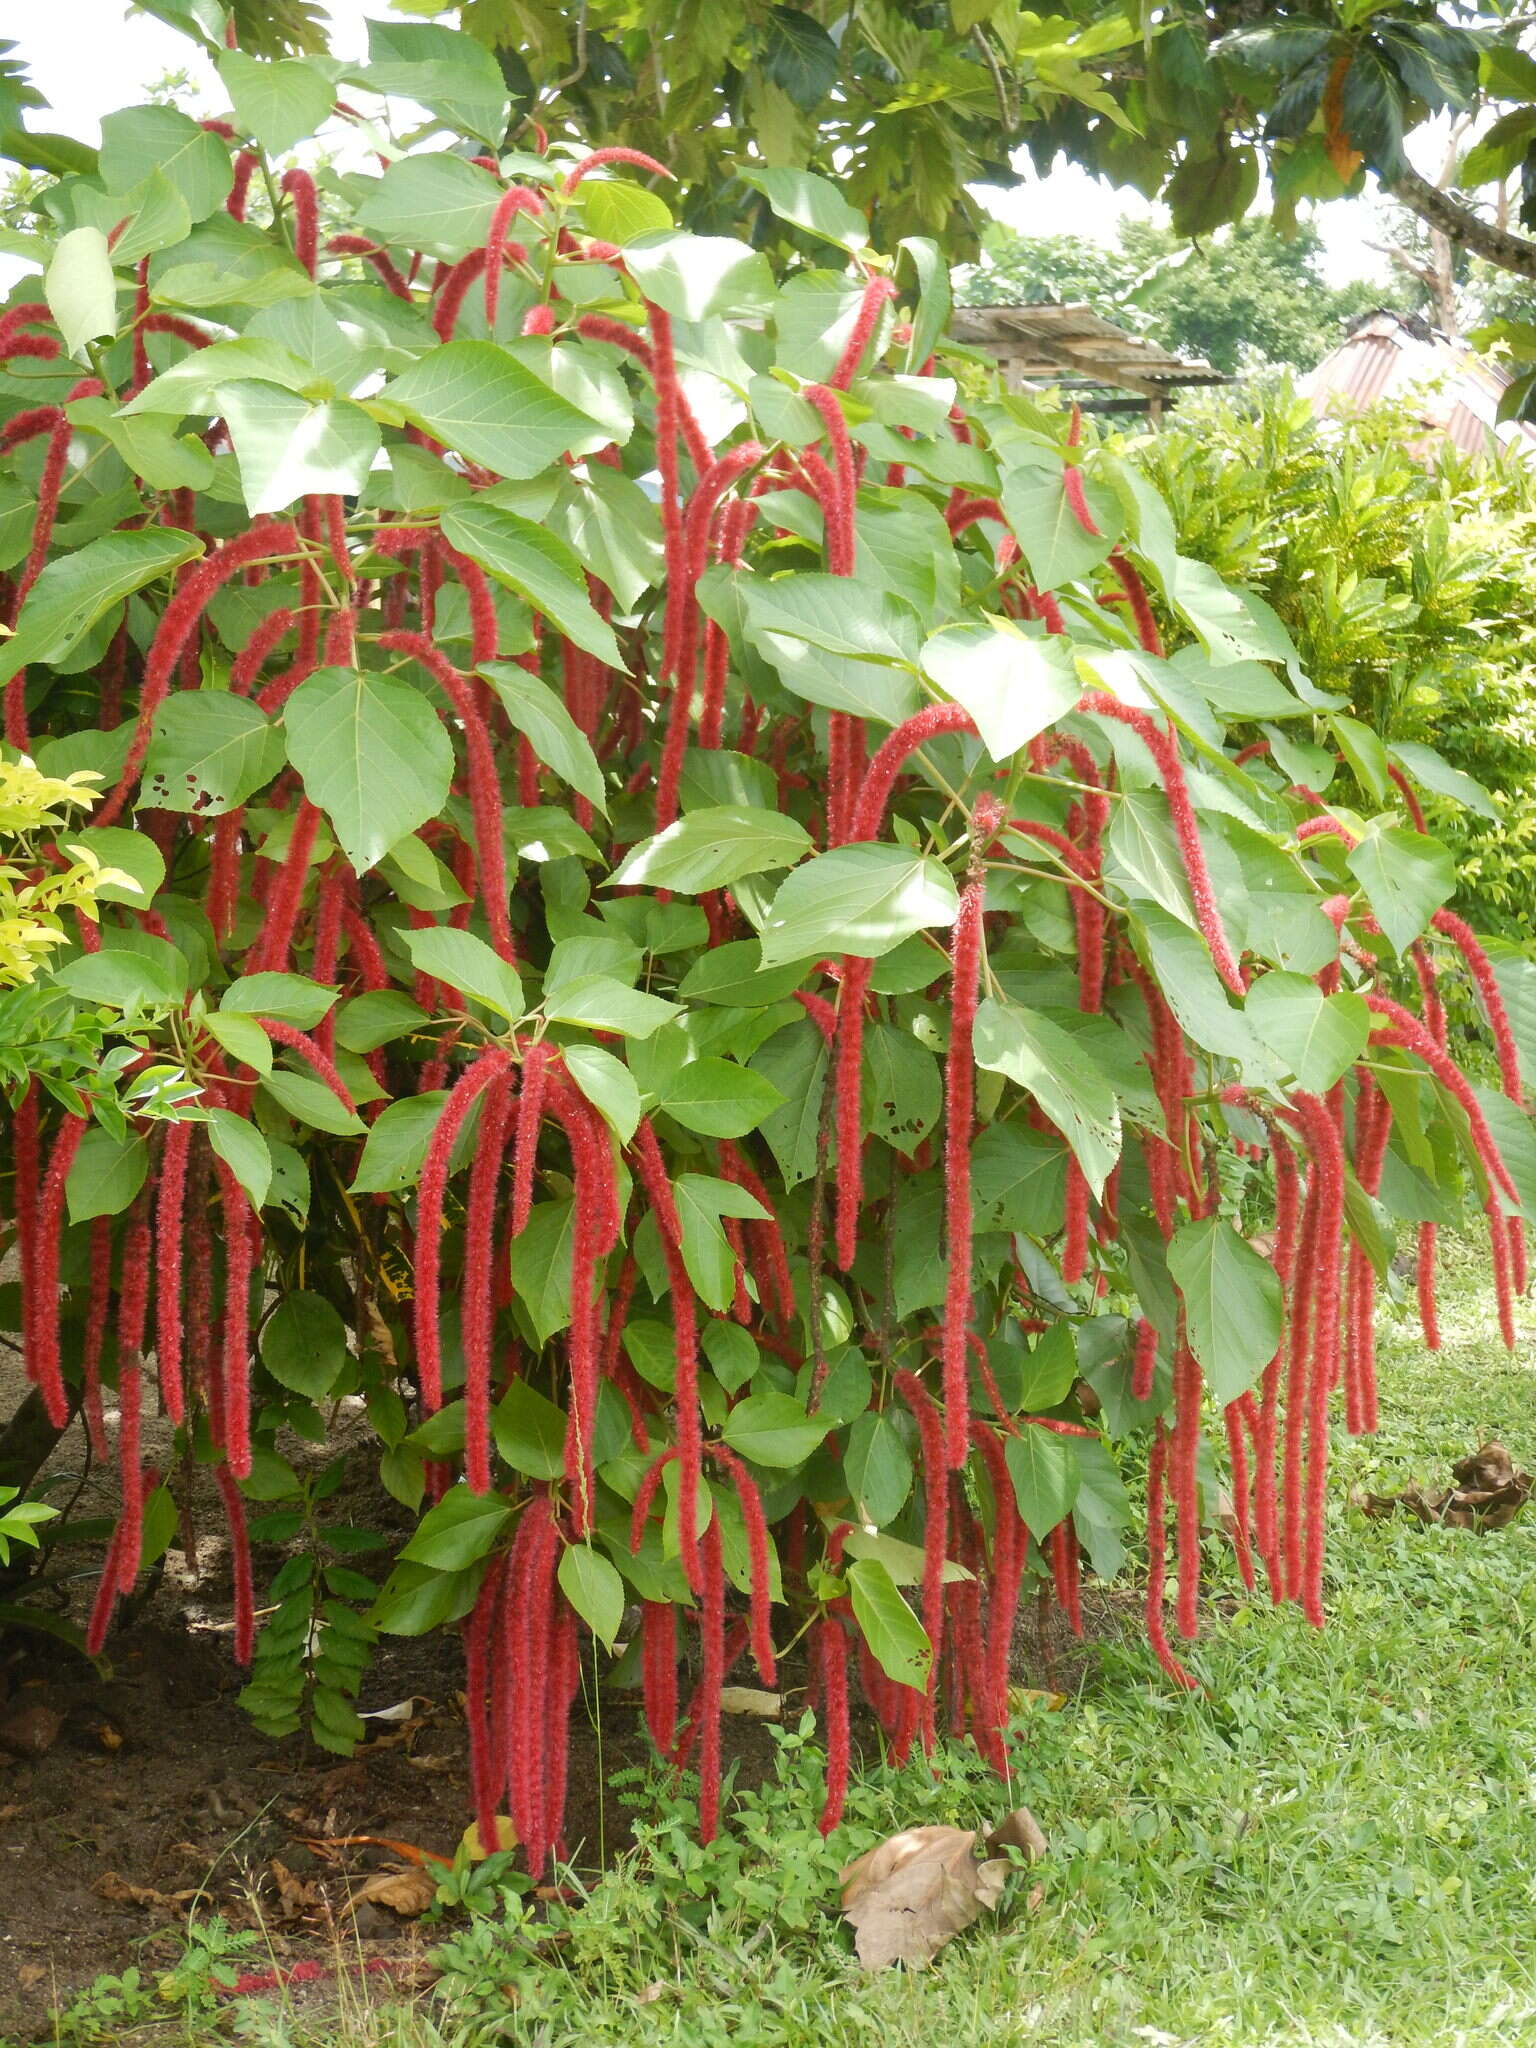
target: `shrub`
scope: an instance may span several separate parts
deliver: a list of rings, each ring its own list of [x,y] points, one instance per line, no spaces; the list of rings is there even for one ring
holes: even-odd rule
[[[300,106],[330,107],[329,74],[229,61],[230,122],[134,108],[109,121],[100,160],[46,193],[49,305],[18,303],[0,324],[15,637],[6,643],[8,738],[50,774],[101,772],[100,843],[143,888],[51,972],[60,998],[187,1072],[194,1114],[110,1130],[21,1089],[7,1142],[28,1368],[60,1427],[116,1389],[124,1511],[102,1575],[91,1640],[175,1516],[139,1454],[138,1415],[156,1397],[220,1489],[236,1564],[236,1652],[252,1653],[251,1534],[294,1542],[245,1698],[264,1724],[347,1749],[373,1633],[462,1626],[481,1839],[506,1809],[535,1872],[561,1837],[568,1713],[585,1658],[627,1637],[659,1745],[699,1771],[704,1835],[718,1811],[720,1685],[737,1661],[815,1626],[815,1694],[838,1729],[850,1657],[900,1759],[948,1720],[999,1762],[1011,1620],[1025,1580],[1046,1580],[1075,1621],[1081,1565],[1113,1573],[1133,1517],[1116,1446],[1151,1432],[1150,1639],[1171,1678],[1160,1562],[1170,1501],[1181,1634],[1194,1634],[1217,1423],[1244,1556],[1319,1621],[1332,1388],[1342,1378],[1350,1427],[1372,1422],[1371,1304],[1397,1215],[1441,1221],[1470,1196],[1488,1211],[1505,1311],[1522,1270],[1514,1175],[1530,1186],[1530,1130],[1515,1102],[1469,1090],[1441,1045],[1437,976],[1467,954],[1517,1094],[1501,1000],[1474,939],[1442,910],[1456,879],[1404,776],[1367,818],[1297,797],[1297,767],[1380,746],[1310,681],[1275,611],[1186,554],[1148,476],[1061,415],[991,389],[962,406],[945,349],[945,266],[920,240],[886,262],[835,186],[808,176],[763,185],[821,255],[781,282],[746,244],[675,232],[647,161],[515,148],[487,157],[506,105],[473,43],[434,27],[431,113],[463,139],[315,183],[272,164]],[[325,1530],[333,1473],[300,1478],[282,1432],[321,1442],[343,1398],[366,1409],[383,1483],[418,1521],[381,1588],[346,1563],[347,1525]],[[1235,1220],[1272,1199],[1280,1227],[1267,1259]],[[836,1824],[846,1744],[834,1735],[825,1827]]]
[[[1251,582],[1281,615],[1315,684],[1348,700],[1350,711],[1391,747],[1431,744],[1483,790],[1460,783],[1425,795],[1431,816],[1455,853],[1467,912],[1479,924],[1529,946],[1536,929],[1528,871],[1536,835],[1536,684],[1529,652],[1535,619],[1526,568],[1536,520],[1536,480],[1518,457],[1467,457],[1441,436],[1426,440],[1420,411],[1410,401],[1378,404],[1344,418],[1321,417],[1284,382],[1250,400],[1200,399],[1146,446],[1143,459],[1174,512],[1185,547],[1225,575]],[[1379,796],[1352,761],[1342,771],[1355,800]]]

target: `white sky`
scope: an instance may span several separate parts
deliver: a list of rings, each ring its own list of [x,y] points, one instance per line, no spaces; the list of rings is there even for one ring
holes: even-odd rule
[[[197,46],[150,16],[127,14],[120,0],[0,0],[0,38],[10,38],[52,111],[34,113],[30,123],[96,143],[101,115],[136,101],[146,87],[168,70],[188,69],[206,89],[209,111],[225,104],[213,74]],[[1126,214],[1144,217],[1160,213],[1132,189],[1116,189],[1070,165],[1010,191],[987,190],[983,195],[993,212],[1020,231],[1037,234],[1074,233],[1100,242],[1113,242],[1118,219]],[[1324,244],[1323,268],[1333,284],[1387,276],[1387,261],[1365,246],[1377,231],[1373,204],[1363,200],[1332,203],[1317,214]],[[366,53],[366,13],[389,14],[387,0],[367,8],[362,0],[330,0],[334,48],[345,57]]]

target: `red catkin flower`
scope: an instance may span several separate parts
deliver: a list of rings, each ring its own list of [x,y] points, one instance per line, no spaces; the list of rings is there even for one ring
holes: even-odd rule
[[[826,1796],[818,1827],[823,1837],[829,1836],[839,1824],[845,1803],[850,1761],[850,1729],[847,1672],[847,1635],[835,1607],[824,1614],[816,1628],[816,1658],[821,1687],[821,1707],[827,1753]]]
[[[721,1697],[725,1666],[725,1581],[718,1516],[712,1516],[701,1542],[703,1576],[701,1626],[703,1666],[699,1690],[699,1770],[700,1782],[699,1839],[706,1846],[713,1840],[718,1828],[720,1791]]]
[[[1256,1588],[1251,1554],[1250,1519],[1251,1492],[1241,1402],[1235,1401],[1227,1404],[1223,1412],[1228,1445],[1234,1529],[1233,1540],[1240,1572],[1247,1589],[1251,1592]]]
[[[286,971],[321,819],[321,811],[304,797],[293,817],[288,844],[267,898],[261,934],[250,954],[250,971]]]
[[[709,1451],[730,1476],[740,1499],[748,1544],[751,1580],[751,1605],[750,1640],[755,1663],[765,1685],[775,1684],[776,1663],[772,1638],[772,1563],[768,1531],[759,1490],[738,1456],[723,1444],[712,1444]]]
[[[1162,1419],[1157,1420],[1149,1462],[1147,1493],[1148,1529],[1147,1533],[1148,1565],[1144,1612],[1148,1639],[1159,1665],[1174,1683],[1185,1690],[1199,1690],[1197,1682],[1174,1655],[1168,1641],[1164,1608],[1165,1565],[1165,1484],[1168,1456],[1168,1437]]]
[[[481,899],[491,931],[493,945],[504,960],[515,962],[517,955],[511,931],[500,786],[489,731],[465,677],[435,649],[423,634],[402,630],[383,633],[379,643],[384,650],[404,652],[423,665],[444,690],[464,731],[468,757],[471,808],[474,820],[477,867]]]
[[[1174,1369],[1175,1418],[1171,1442],[1170,1485],[1176,1512],[1176,1552],[1178,1568],[1177,1627],[1185,1638],[1198,1634],[1198,1609],[1202,1556],[1197,1472],[1200,1441],[1201,1374],[1188,1342],[1180,1342],[1175,1350]]]
[[[518,1236],[526,1225],[531,1208],[533,1181],[540,1126],[543,1114],[546,1078],[553,1048],[541,1041],[527,1049],[523,1060],[520,1089],[513,1138],[513,1185],[510,1228],[513,1236]]]
[[[338,234],[329,238],[326,246],[329,253],[358,256],[373,267],[380,280],[394,296],[409,302],[411,295],[407,282],[386,252],[361,235]]]
[[[1092,537],[1102,537],[1102,530],[1097,526],[1087,502],[1085,485],[1082,470],[1075,462],[1064,465],[1062,481],[1064,496],[1075,520],[1084,533]]]
[[[356,1104],[331,1059],[307,1033],[281,1019],[265,1016],[261,1020],[264,1029],[270,1038],[297,1051],[312,1066],[343,1109],[350,1114],[356,1114]]]
[[[651,1122],[642,1117],[630,1152],[658,1225],[672,1299],[676,1370],[674,1392],[677,1421],[679,1465],[678,1511],[680,1556],[688,1583],[695,1592],[703,1592],[703,1567],[699,1552],[696,1517],[702,1458],[702,1445],[698,1393],[697,1327],[694,1293],[681,1252],[681,1230],[672,1187]]]
[[[749,1232],[758,1233],[765,1250],[768,1286],[760,1289],[760,1303],[788,1326],[795,1314],[794,1296],[783,1235],[767,1188],[734,1143],[727,1140],[720,1143],[720,1160],[722,1176],[752,1195],[769,1213],[767,1221],[749,1221]]]
[[[1090,692],[1080,701],[1079,710],[1113,718],[1137,733],[1154,757],[1160,771],[1196,915],[1218,971],[1228,988],[1241,998],[1247,987],[1237,962],[1230,949],[1215,898],[1178,749],[1169,731],[1163,729],[1147,712],[1101,692]]]
[[[260,162],[259,154],[244,148],[236,156],[233,168],[233,181],[226,203],[226,210],[233,219],[243,222],[246,217],[250,185]]]
[[[90,1279],[82,1357],[83,1409],[92,1455],[99,1462],[105,1462],[108,1454],[99,1368],[112,1296],[112,1262],[113,1252],[112,1219],[100,1216],[91,1222]]]
[[[259,1224],[242,1187],[223,1160],[216,1157],[213,1162],[223,1206],[226,1285],[220,1363],[222,1390],[222,1447],[234,1479],[248,1478],[251,1467],[249,1399],[250,1299]]]
[[[1074,1635],[1081,1638],[1083,1634],[1080,1591],[1080,1561],[1078,1541],[1072,1517],[1068,1514],[1050,1533],[1049,1542],[1056,1596]]]
[[[300,168],[293,168],[284,173],[280,190],[291,199],[295,254],[312,279],[317,273],[319,211],[317,189],[312,174]]]
[[[32,1271],[23,1280],[29,1300],[31,1325],[26,1360],[28,1376],[41,1393],[50,1422],[57,1429],[63,1429],[68,1421],[69,1405],[61,1371],[59,1328],[59,1260],[67,1177],[88,1125],[85,1118],[70,1116],[62,1123],[49,1158],[31,1243]],[[18,1219],[22,1176],[18,1168]]]
[[[647,1602],[642,1606],[642,1679],[644,1710],[651,1739],[661,1757],[671,1757],[677,1738],[678,1700],[676,1637],[676,1608],[671,1601]]]
[[[1324,1543],[1324,1515],[1329,1448],[1328,1404],[1337,1369],[1339,1333],[1340,1262],[1344,1220],[1344,1157],[1336,1124],[1326,1105],[1317,1097],[1298,1090],[1294,1108],[1312,1155],[1310,1181],[1317,1190],[1311,1252],[1316,1274],[1312,1299],[1312,1341],[1307,1403],[1308,1432],[1304,1546],[1300,1594],[1304,1612],[1314,1626],[1322,1626],[1321,1584]],[[1308,1205],[1313,1206],[1310,1183]]]
[[[866,283],[858,315],[836,365],[827,380],[830,388],[847,391],[858,372],[885,305],[896,297],[896,287],[888,277],[874,276]]]
[[[943,1375],[947,1456],[950,1468],[958,1470],[965,1462],[969,1440],[968,1335],[972,1306],[972,1209],[970,1175],[971,1130],[974,1119],[974,1071],[972,1036],[980,982],[984,885],[979,879],[967,883],[961,893],[952,946],[951,997],[951,1032],[945,1072],[945,1224],[947,1271],[943,1333]]]
[[[1436,1276],[1438,1229],[1434,1223],[1426,1222],[1419,1226],[1416,1245],[1416,1290],[1422,1334],[1427,1350],[1433,1353],[1443,1348],[1438,1316]]]
[[[486,1249],[495,1243],[495,1207],[512,1106],[513,1076],[506,1070],[494,1076],[486,1091],[471,1174],[465,1219],[461,1319],[462,1346],[465,1360],[465,1472],[470,1491],[485,1495],[491,1488],[491,1448],[490,1415],[495,1271]]]
[[[896,1372],[893,1383],[907,1403],[917,1424],[922,1452],[925,1495],[924,1562],[921,1618],[933,1653],[925,1698],[912,1693],[908,1713],[917,1707],[923,1726],[925,1747],[931,1746],[935,1692],[944,1639],[944,1594],[943,1569],[946,1560],[950,1481],[944,1429],[931,1398],[921,1381],[908,1370]]]
[[[1404,772],[1397,764],[1388,762],[1387,770],[1388,776],[1402,795],[1415,831],[1425,835],[1428,830],[1425,814],[1416,793]]]
[[[864,1014],[874,961],[855,956],[846,957],[836,1016],[834,1103],[837,1146],[834,1225],[834,1255],[844,1271],[850,1268],[856,1255],[863,1188],[862,1057]]]
[[[654,158],[638,150],[622,146],[609,146],[591,152],[575,165],[564,182],[564,191],[568,194],[573,193],[591,172],[605,165],[621,164],[644,170],[650,174],[671,180],[675,174]]]
[[[243,1500],[235,1476],[227,1464],[221,1463],[214,1467],[214,1478],[224,1506],[230,1541],[234,1599],[234,1652],[237,1662],[243,1666],[250,1665],[254,1643],[254,1604],[250,1546]]]
[[[505,1554],[491,1559],[473,1608],[462,1624],[465,1659],[465,1714],[469,1740],[471,1794],[482,1851],[492,1854],[501,1846],[497,1810],[505,1779],[499,1776],[495,1720],[489,1695],[490,1669],[490,1638],[506,1562]]]
[[[191,1123],[171,1123],[166,1131],[157,1190],[155,1229],[156,1275],[156,1352],[161,1399],[168,1418],[178,1427],[183,1420],[185,1407],[181,1368],[183,1335],[181,1301],[182,1244],[187,1162],[194,1128]]]
[[[1151,1399],[1158,1352],[1158,1332],[1150,1320],[1143,1318],[1138,1322],[1132,1372],[1131,1396],[1134,1401],[1143,1402]]]
[[[143,1499],[139,1483],[142,1412],[142,1352],[146,1331],[150,1274],[150,1191],[146,1187],[134,1205],[125,1235],[117,1328],[119,1428],[119,1460],[121,1507],[118,1535],[118,1588],[123,1595],[131,1591],[142,1557]]]
[[[1109,566],[1127,597],[1140,644],[1144,651],[1158,657],[1163,657],[1164,647],[1144,581],[1131,563],[1116,549],[1109,558]]]
[[[1281,1374],[1287,1357],[1287,1329],[1283,1320],[1279,1344],[1263,1374],[1255,1446],[1254,1526],[1257,1543],[1276,1602],[1283,1596],[1283,1564],[1277,1543],[1275,1454]],[[1276,1194],[1273,1265],[1281,1284],[1282,1316],[1288,1318],[1298,1245],[1299,1209],[1299,1182],[1294,1153],[1284,1135],[1271,1122],[1270,1137]]]
[[[487,330],[494,334],[499,303],[499,291],[502,272],[508,257],[508,228],[519,213],[537,215],[543,211],[543,200],[531,188],[514,185],[500,196],[493,211],[485,248],[484,277],[484,307]]]
[[[475,1101],[509,1068],[510,1056],[505,1047],[493,1046],[480,1054],[454,1085],[440,1115],[427,1150],[418,1187],[415,1248],[416,1290],[413,1306],[416,1356],[423,1408],[430,1415],[441,1406],[440,1268],[443,1203],[453,1148]]]

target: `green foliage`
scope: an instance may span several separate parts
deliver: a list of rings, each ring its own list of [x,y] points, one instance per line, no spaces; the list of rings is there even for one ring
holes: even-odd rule
[[[664,162],[679,181],[680,218],[699,232],[741,231],[757,246],[822,232],[791,208],[777,214],[765,194],[806,170],[835,178],[864,235],[893,249],[906,236],[938,237],[952,261],[973,258],[982,217],[969,186],[1016,184],[1025,153],[1042,175],[1062,156],[1168,203],[1180,238],[1202,237],[1248,212],[1267,180],[1278,226],[1294,228],[1300,204],[1359,190],[1367,170],[1389,185],[1406,169],[1405,137],[1439,112],[1488,107],[1497,117],[1477,143],[1462,182],[1471,187],[1525,173],[1536,136],[1536,81],[1517,31],[1499,12],[1320,4],[1267,7],[1254,22],[1223,9],[1142,11],[1072,0],[1043,15],[997,0],[870,0],[851,11],[838,0],[586,0],[470,0],[444,11],[474,42],[453,42],[451,22],[372,22],[367,59],[327,69],[321,15],[310,0],[217,0],[149,0],[148,10],[197,39],[216,63],[245,128],[272,152],[304,138],[323,90],[337,74],[349,103],[387,90],[478,145],[527,147],[538,121],[554,138],[635,147]],[[16,162],[51,172],[92,170],[94,152],[30,127],[38,102],[11,61],[0,97],[0,144]],[[1473,209],[1449,199],[1450,217],[1475,221]],[[251,60],[281,57],[264,80]],[[233,57],[224,49],[227,25],[240,39]]]
[[[1358,1026],[1455,882],[1441,842],[1406,830],[1375,720],[1348,720],[1326,655],[1311,672],[1279,609],[1187,545],[1211,520],[1135,451],[980,379],[944,341],[948,276],[932,242],[878,254],[844,183],[782,163],[751,169],[778,263],[734,235],[663,227],[638,180],[556,139],[491,158],[510,92],[478,41],[438,24],[377,23],[364,75],[411,83],[432,124],[389,146],[384,170],[321,173],[342,246],[312,248],[309,174],[274,177],[269,152],[321,98],[261,56],[225,67],[239,125],[205,127],[164,105],[110,115],[99,156],[44,195],[53,312],[0,377],[13,567],[47,534],[1,661],[13,744],[108,784],[97,839],[144,893],[103,907],[100,945],[58,948],[45,996],[144,1064],[125,1103],[37,1098],[3,1136],[22,1257],[26,1362],[63,1427],[71,1389],[160,1367],[186,1404],[171,1470],[217,1465],[245,1597],[239,1485],[261,1540],[286,1545],[245,1698],[263,1728],[349,1749],[371,1637],[468,1623],[477,1794],[509,1801],[535,1872],[560,1834],[558,1733],[590,1654],[599,1679],[632,1607],[704,1609],[707,1726],[729,1610],[748,1595],[763,1633],[864,1647],[893,1739],[938,1716],[933,1671],[997,1760],[1007,1699],[965,1646],[1006,1627],[1001,1562],[1048,1534],[1068,1604],[1080,1548],[1106,1576],[1122,1566],[1137,1437],[1169,1413],[1166,1373],[1137,1400],[1124,1389],[1144,1314],[1180,1360],[1178,1543],[1185,1596],[1196,1588],[1203,1436],[1276,1348],[1277,1284],[1232,1229],[1266,1117],[1308,1137],[1317,1257],[1342,1261],[1351,1236],[1384,1268],[1393,1215],[1432,1201],[1447,1221],[1508,1176],[1452,1088]],[[1310,1083],[1359,1116],[1364,1056],[1396,1089],[1415,1172],[1339,1215]],[[278,1445],[332,1442],[341,1402],[361,1404],[366,1458],[412,1524],[380,1586],[345,1561],[374,1540],[328,1510],[343,1467],[303,1482]],[[1292,760],[1323,782],[1338,760],[1372,797],[1349,846],[1306,838]],[[488,1674],[509,1669],[536,1712],[509,1755]],[[1049,24],[1028,32],[1058,98],[1090,90]],[[1454,804],[1478,792],[1423,753],[1410,772]],[[1495,1111],[1522,1176],[1532,1142],[1521,1103]],[[1325,1393],[1338,1365],[1319,1317],[1310,1366]],[[75,400],[80,349],[103,394]],[[191,1134],[157,1128],[190,1097]]]
[[[1438,794],[1433,779],[1421,791],[1426,808],[1456,852],[1461,884],[1473,923],[1529,942],[1536,934],[1528,867],[1536,844],[1536,675],[1529,652],[1536,623],[1527,564],[1536,522],[1536,481],[1521,461],[1464,457],[1440,436],[1426,448],[1411,403],[1375,405],[1344,420],[1319,416],[1284,383],[1251,400],[1204,397],[1185,406],[1141,454],[1172,506],[1191,553],[1262,591],[1292,633],[1309,675],[1391,748],[1429,746],[1491,793],[1493,804]],[[1382,791],[1365,788],[1358,799],[1373,809]]]
[[[348,1560],[384,1547],[384,1537],[346,1522],[322,1522],[323,1507],[346,1477],[347,1461],[339,1456],[312,1479],[302,1480],[273,1455],[261,1463],[252,1490],[271,1507],[249,1521],[251,1540],[283,1546],[291,1551],[266,1590],[264,1604],[269,1610],[241,1702],[261,1730],[276,1739],[304,1729],[318,1746],[348,1757],[367,1732],[354,1706],[370,1658],[377,1631],[358,1611],[358,1603],[371,1604],[379,1587]],[[341,1320],[330,1307],[340,1358],[324,1369],[324,1384],[316,1384],[323,1346],[311,1328],[292,1344],[292,1359],[302,1372],[287,1367],[281,1339],[274,1341],[274,1323],[294,1303],[318,1298],[289,1295],[265,1326],[261,1351],[268,1370],[285,1385],[316,1399],[334,1383],[344,1354]]]
[[[0,1486],[0,1567],[11,1563],[13,1546],[21,1545],[36,1550],[41,1542],[37,1532],[40,1525],[57,1518],[60,1510],[44,1502],[20,1499],[17,1487]]]

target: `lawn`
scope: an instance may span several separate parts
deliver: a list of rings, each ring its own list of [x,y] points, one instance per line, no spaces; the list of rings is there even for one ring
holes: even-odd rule
[[[1397,1520],[1371,1523],[1344,1502],[1350,1484],[1388,1492],[1416,1477],[1439,1484],[1449,1463],[1489,1435],[1505,1439],[1519,1463],[1536,1463],[1536,1352],[1528,1314],[1515,1360],[1498,1348],[1479,1263],[1454,1245],[1441,1303],[1445,1351],[1427,1357],[1412,1327],[1382,1320],[1383,1431],[1375,1441],[1340,1442],[1330,1521],[1329,1628],[1316,1635],[1296,1613],[1245,1600],[1226,1558],[1215,1559],[1217,1607],[1192,1661],[1208,1690],[1174,1697],[1135,1636],[1103,1648],[1081,1696],[1028,1713],[1011,1791],[953,1752],[939,1771],[868,1771],[854,1789],[851,1828],[825,1852],[815,1831],[817,1760],[790,1743],[775,1781],[744,1799],[730,1833],[708,1853],[690,1847],[683,1808],[665,1809],[652,1834],[535,1948],[517,1933],[517,1915],[445,1923],[449,1971],[423,2006],[369,2012],[356,1989],[309,2012],[266,1999],[227,2007],[214,2031],[185,2019],[62,2019],[61,2042],[249,2040],[273,2048],[478,2048],[479,2043],[688,2044],[688,2048],[882,2048],[900,2042],[1309,2048],[1536,2041],[1536,1952],[1530,1903],[1536,1860],[1536,1726],[1527,1686],[1536,1621],[1536,1522],[1484,1537]],[[1050,1837],[1049,1859],[923,1974],[864,1975],[832,1913],[838,1856],[915,1820],[972,1819],[1024,1801]]]

